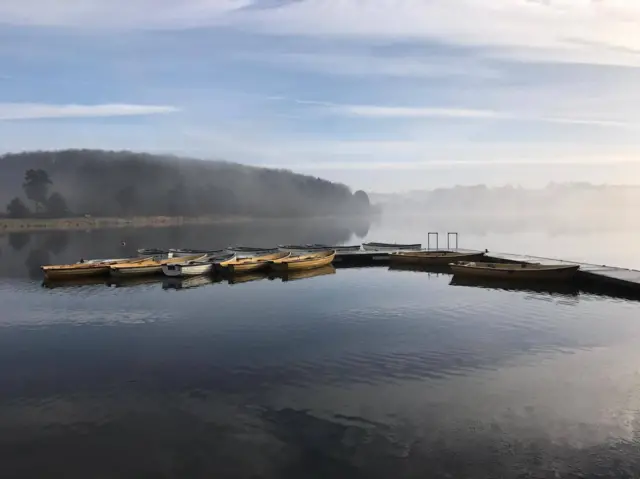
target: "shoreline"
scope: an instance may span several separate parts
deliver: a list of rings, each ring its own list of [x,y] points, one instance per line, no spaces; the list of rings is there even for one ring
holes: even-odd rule
[[[58,230],[70,231],[78,230],[104,229],[134,227],[165,227],[185,225],[228,223],[237,223],[251,221],[256,218],[235,216],[217,217],[179,217],[157,216],[150,216],[146,217],[117,218],[105,217],[81,217],[50,219],[29,218],[19,219],[0,218],[0,234],[7,233]]]

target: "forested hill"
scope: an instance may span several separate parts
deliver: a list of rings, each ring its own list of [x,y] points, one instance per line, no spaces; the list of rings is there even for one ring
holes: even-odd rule
[[[347,186],[285,170],[265,169],[218,161],[210,161],[140,153],[93,150],[67,150],[27,152],[0,156],[0,212],[4,213],[5,206],[11,203],[8,213],[15,217],[32,214],[47,216],[81,215],[106,216],[147,216],[261,215],[273,217],[369,213],[369,201],[364,191],[353,194]],[[24,205],[31,211],[24,212]]]

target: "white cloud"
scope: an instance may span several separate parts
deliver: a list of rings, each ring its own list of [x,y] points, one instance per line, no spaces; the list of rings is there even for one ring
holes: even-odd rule
[[[0,4],[0,21],[5,24],[70,26],[84,28],[186,28],[202,26],[234,26],[244,30],[282,35],[329,36],[390,40],[401,39],[423,39],[488,48],[487,55],[514,59],[595,63],[640,66],[640,3],[636,0],[397,0],[316,0],[292,1],[274,8],[245,8],[254,5],[260,7],[258,0],[69,0],[53,2],[49,0],[3,0]],[[397,68],[419,76],[430,76],[433,67],[411,60],[401,64],[374,67],[393,76]],[[309,67],[327,69],[343,59],[325,59],[318,65]],[[354,63],[345,69],[357,74],[372,65]]]
[[[86,105],[69,104],[63,105],[28,103],[0,103],[0,121],[15,120],[45,119],[62,118],[78,118],[132,116],[162,114],[170,113],[178,111],[176,107],[168,106],[146,105],[116,104]]]

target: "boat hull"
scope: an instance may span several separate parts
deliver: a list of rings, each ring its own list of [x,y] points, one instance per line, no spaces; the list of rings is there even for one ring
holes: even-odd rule
[[[83,268],[73,267],[61,269],[50,270],[46,270],[43,268],[44,275],[46,279],[53,280],[94,277],[101,276],[105,276],[109,274],[110,268],[109,264],[101,265],[93,264],[89,264]]]
[[[432,252],[405,252],[391,253],[389,256],[391,263],[404,264],[427,265],[441,265],[446,266],[455,261],[474,261],[482,259],[485,253],[461,253],[450,251],[434,251]]]
[[[110,267],[110,274],[117,277],[135,276],[152,275],[160,274],[162,271],[162,267],[161,263],[156,265],[143,265],[136,267],[121,268],[115,267]]]
[[[291,253],[278,252],[269,254],[246,258],[236,258],[226,261],[222,261],[216,265],[216,269],[222,273],[239,274],[264,270],[268,268],[271,261],[284,259],[289,257]]]
[[[579,269],[579,265],[571,265],[553,266],[540,268],[535,265],[520,264],[516,265],[503,265],[491,263],[461,264],[451,263],[450,267],[454,275],[493,279],[527,281],[566,281],[571,280]]]
[[[165,276],[171,277],[194,276],[209,274],[214,270],[214,263],[208,263],[206,264],[187,265],[179,264],[170,264],[162,266],[162,271]]]
[[[335,251],[332,251],[326,254],[320,253],[297,257],[292,257],[281,260],[272,261],[269,265],[272,270],[278,272],[283,272],[303,270],[313,269],[323,267],[331,264],[335,258]]]

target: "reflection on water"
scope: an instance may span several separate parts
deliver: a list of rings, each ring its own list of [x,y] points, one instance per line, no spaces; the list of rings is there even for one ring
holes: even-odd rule
[[[270,279],[280,278],[284,282],[306,279],[322,276],[335,274],[336,270],[333,265],[327,265],[322,267],[309,270],[305,270],[276,272],[270,272],[269,275]]]
[[[119,256],[119,241],[108,250],[88,244],[83,232],[63,242],[36,235],[7,258],[0,276],[0,362],[6,366],[0,378],[0,458],[3,478],[42,477],[85,478],[89,477],[346,478],[517,478],[593,477],[634,478],[640,468],[640,392],[637,366],[640,362],[640,303],[564,288],[454,279],[446,271],[391,268],[325,268],[279,276],[264,272],[228,277],[102,279],[42,284],[40,273],[33,282],[25,278],[25,262],[40,267],[38,255],[59,258]],[[255,243],[249,237],[215,238],[216,244]],[[177,245],[199,247],[213,239],[189,233],[189,243]],[[297,242],[316,242],[308,225]],[[274,242],[285,242],[285,233],[270,231]],[[137,243],[165,247],[147,236]],[[21,272],[14,278],[7,264]]]
[[[479,288],[492,289],[508,291],[518,291],[540,293],[545,293],[551,295],[578,296],[580,289],[575,283],[551,282],[543,283],[532,281],[508,281],[496,279],[474,278],[455,276],[451,280],[450,285],[455,286],[474,287]]]

